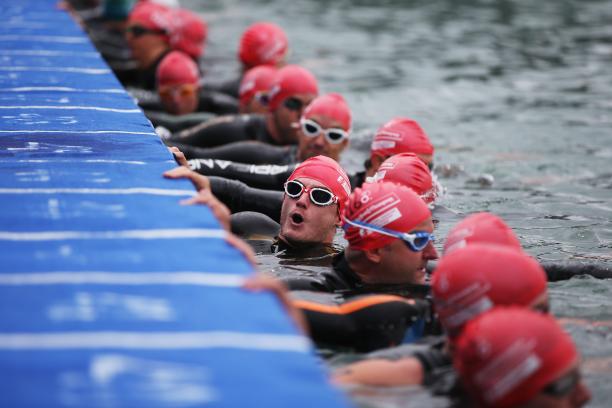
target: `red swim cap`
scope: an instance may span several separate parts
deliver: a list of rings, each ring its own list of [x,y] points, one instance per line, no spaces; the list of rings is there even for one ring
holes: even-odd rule
[[[359,221],[401,233],[410,232],[418,225],[432,216],[430,210],[420,197],[412,190],[407,187],[388,182],[379,183],[365,183],[351,194],[342,217],[345,231],[345,238],[349,243],[350,249],[363,250],[381,248],[389,244],[396,238],[366,229],[350,225],[347,221]]]
[[[157,68],[157,82],[158,86],[165,86],[189,84],[193,84],[197,85],[199,82],[199,74],[197,66],[193,59],[179,51],[172,51],[165,56]]]
[[[328,93],[330,94],[321,95],[314,99],[306,108],[302,116],[303,118],[308,119],[316,115],[325,116],[335,121],[339,122],[344,130],[350,131],[352,122],[351,110],[343,97],[337,93]]]
[[[432,281],[432,292],[435,308],[441,323],[450,338],[458,335],[466,323],[478,315],[498,305],[514,305],[526,307],[531,305],[536,299],[547,291],[547,277],[539,263],[521,251],[493,244],[472,244],[464,248],[458,249],[442,257],[433,274]]]
[[[299,165],[297,167],[290,176],[287,181],[289,181],[300,178],[310,178],[320,182],[331,191],[334,195],[338,197],[338,208],[341,214],[346,202],[351,192],[350,181],[344,169],[334,160],[324,156],[320,155],[306,160]]]
[[[170,44],[173,49],[181,51],[196,59],[200,57],[203,53],[207,36],[207,25],[198,15],[188,10],[182,8],[173,10],[171,16],[173,25],[170,40]]]
[[[274,66],[261,65],[250,69],[244,74],[239,87],[239,101],[241,106],[246,106],[258,92],[267,92],[271,87],[275,77],[277,70]]]
[[[138,25],[151,30],[164,30],[169,35],[171,31],[171,25],[170,10],[169,8],[159,4],[151,2],[139,2],[134,7],[128,18],[128,26]]]
[[[376,155],[385,157],[407,152],[418,154],[431,155],[434,153],[434,149],[428,137],[420,126],[416,121],[410,119],[398,117],[391,120],[378,129],[371,146],[371,157]]]
[[[392,182],[409,187],[419,195],[428,204],[432,203],[435,199],[437,195],[437,191],[435,190],[431,174],[426,164],[413,153],[402,153],[390,157],[382,163],[373,178],[374,182],[387,181]]]
[[[456,249],[464,247],[469,244],[476,243],[488,243],[506,246],[520,250],[522,250],[520,242],[514,233],[500,217],[490,213],[484,212],[472,214],[460,222],[448,233],[444,245],[443,252],[447,254]]]
[[[271,111],[276,110],[285,99],[298,94],[309,94],[318,95],[318,87],[317,80],[311,72],[304,68],[297,65],[287,65],[279,70],[269,91],[269,107]]]
[[[572,339],[552,317],[521,308],[501,307],[486,313],[469,323],[457,342],[453,363],[469,393],[484,406],[495,408],[509,408],[528,402],[545,387],[567,371],[578,359],[578,353]]]
[[[247,28],[240,39],[239,50],[239,58],[247,69],[259,65],[275,65],[282,60],[286,53],[288,48],[288,40],[283,30],[278,26],[272,23],[264,22],[260,22],[252,25]]]

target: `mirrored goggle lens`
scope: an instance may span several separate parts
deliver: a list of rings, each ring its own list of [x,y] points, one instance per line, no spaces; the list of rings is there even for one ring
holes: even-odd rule
[[[427,245],[429,241],[429,237],[417,237],[413,242],[414,247],[419,249],[423,249]]]
[[[303,105],[302,101],[296,98],[289,98],[285,100],[284,105],[287,109],[294,111],[298,111],[302,109]]]
[[[288,181],[285,185],[285,193],[289,196],[294,198],[300,196],[304,188],[305,187],[301,184],[295,181]]]
[[[326,190],[318,188],[313,188],[310,193],[310,197],[312,202],[318,205],[328,205],[332,203],[334,197],[332,193]]]
[[[408,234],[412,236],[405,236],[403,239],[404,243],[411,249],[415,251],[420,251],[424,249],[428,245],[429,241],[433,241],[434,237],[430,234],[426,232],[415,232],[417,233]]]

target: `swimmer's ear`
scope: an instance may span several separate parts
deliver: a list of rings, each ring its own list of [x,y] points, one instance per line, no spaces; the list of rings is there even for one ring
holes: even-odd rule
[[[382,257],[381,254],[381,248],[377,248],[375,249],[371,249],[363,250],[363,252],[366,258],[371,262],[376,264],[380,263]]]
[[[342,226],[342,220],[339,214],[337,213],[336,217],[337,219],[335,223],[335,225],[337,228],[341,228]]]

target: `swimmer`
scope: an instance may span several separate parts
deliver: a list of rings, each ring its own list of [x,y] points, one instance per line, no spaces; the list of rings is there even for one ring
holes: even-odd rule
[[[572,339],[553,318],[521,308],[503,308],[499,307],[476,318],[466,326],[456,343],[453,363],[472,401],[485,408],[505,408],[524,407],[543,408],[550,407],[577,408],[586,404],[591,398],[591,392],[582,380],[579,366],[580,360],[579,354]]]
[[[302,146],[300,152],[287,147],[267,146],[260,144],[239,144],[216,149],[198,149],[173,141],[166,144],[179,147],[189,158],[194,159],[190,163],[193,169],[201,174],[232,178],[257,188],[281,190],[284,182],[293,169],[299,156],[308,156],[313,150],[309,145],[325,154],[337,156],[346,148],[343,141],[335,145],[327,140],[323,146],[320,141],[325,132],[319,132],[317,137],[304,137],[303,130],[299,136],[298,146]],[[398,153],[414,153],[431,168],[434,149],[427,136],[415,121],[404,118],[396,118],[382,126],[377,133],[372,144],[371,158],[365,162],[366,167],[363,171],[348,175],[353,189],[362,185],[368,177],[373,177],[384,160]],[[437,192],[441,191],[441,187],[435,181]],[[219,162],[210,159],[228,160],[230,162]],[[351,114],[347,106],[344,115]],[[349,126],[342,126],[339,130],[347,130]],[[393,134],[394,141],[386,140]],[[321,108],[326,109],[325,104],[321,103]],[[301,128],[305,121],[300,119]],[[343,105],[336,103],[336,108]],[[261,166],[253,166],[249,164],[258,164]],[[240,161],[248,160],[247,164]],[[328,102],[333,99],[328,97]]]
[[[279,245],[290,248],[322,244],[330,244],[335,236],[336,228],[341,225],[340,216],[344,209],[345,203],[351,191],[347,175],[337,162],[323,156],[316,156],[305,161],[295,169],[291,176],[287,179],[280,217],[280,228],[278,236]]]
[[[289,279],[285,282],[291,290],[308,290],[328,292],[363,292],[381,285],[404,288],[410,285],[421,285],[425,283],[425,269],[428,261],[437,259],[437,253],[433,245],[433,224],[429,208],[415,192],[406,187],[387,182],[365,184],[352,193],[342,215],[342,223],[348,246],[334,261],[333,270],[320,276]]]
[[[141,88],[151,90],[155,89],[156,83],[156,74],[157,68],[164,56],[171,51],[170,44],[171,16],[170,9],[157,3],[149,2],[140,2],[134,6],[129,16],[126,31],[126,39],[132,54],[138,65],[139,75],[138,86]]]
[[[340,216],[351,190],[347,175],[337,162],[323,156],[316,156],[305,161],[297,167],[286,181],[284,194],[270,191],[258,195],[253,201],[260,200],[265,205],[274,207],[274,219],[266,217],[270,227],[266,230],[271,231],[270,236],[276,238],[276,250],[299,248],[305,248],[313,246],[328,245],[332,242],[336,232],[336,228],[341,225]],[[211,185],[216,197],[214,185],[215,178],[207,178],[182,166],[164,173],[164,177],[173,179],[184,178],[189,179],[198,190],[209,189]],[[251,215],[264,215],[258,212]],[[231,200],[228,205],[232,209]],[[244,222],[254,222],[248,219]]]
[[[286,64],[286,58],[289,50],[287,37],[282,28],[275,24],[268,22],[257,22],[248,27],[241,36],[239,43],[238,58],[241,64],[241,72],[240,76],[234,79],[220,83],[216,83],[209,81],[205,84],[212,89],[235,97],[239,96],[240,85],[246,72],[254,67],[263,66],[268,66],[276,68],[283,68]]]
[[[159,117],[154,112],[160,108],[172,115],[185,116],[188,124],[191,120],[190,114],[197,112],[228,113],[237,111],[237,102],[223,94],[221,99],[200,87],[200,77],[197,65],[188,55],[179,51],[172,51],[163,58],[156,72],[157,83],[157,90],[161,107],[153,103],[139,104],[146,109],[145,113],[155,126],[161,125]],[[181,126],[178,118],[173,121],[174,128]]]
[[[223,116],[170,135],[164,140],[167,145],[181,144],[199,147],[213,147],[235,142],[253,140],[276,145],[288,145],[297,143],[298,133],[295,124],[299,119],[304,109],[318,94],[318,87],[316,79],[309,71],[296,65],[288,65],[278,71],[268,95],[268,102],[269,112],[264,115],[247,115]]]
[[[240,84],[239,91],[239,113],[246,114],[265,114],[268,112],[267,99],[267,94],[273,83],[277,70],[274,66],[261,65],[252,68],[245,72]]]
[[[546,276],[540,265],[522,251],[512,247],[490,244],[474,243],[443,256],[432,278],[432,297],[439,320],[448,337],[441,337],[428,349],[394,361],[379,359],[365,360],[348,366],[338,371],[334,381],[341,383],[355,383],[382,386],[391,386],[420,384],[433,388],[433,392],[446,395],[457,392],[454,375],[451,365],[451,354],[454,341],[470,320],[496,306],[505,305],[521,306],[546,313],[550,310],[548,298]],[[450,377],[452,381],[445,381]]]
[[[297,163],[318,155],[322,155],[339,161],[341,153],[348,147],[351,125],[351,112],[349,106],[341,95],[334,93],[317,96],[308,106],[297,123],[293,124],[298,128],[298,146],[275,146],[258,142],[237,142],[213,148],[196,148],[180,144],[177,146],[191,159],[190,166],[201,174],[223,177],[244,181],[255,187],[275,189],[280,190]],[[265,166],[276,166],[277,170],[274,175],[264,170]],[[210,161],[210,159],[224,160],[222,162]],[[259,167],[247,166],[256,163]],[[284,165],[284,169],[277,168]]]
[[[165,110],[169,113],[177,115],[182,115],[194,112],[198,109],[199,75],[196,63],[187,55],[179,51],[172,51],[164,57],[157,70],[157,90],[162,104]]]
[[[395,154],[407,152],[416,154],[431,170],[433,167],[433,160],[434,148],[429,138],[420,125],[415,121],[411,119],[403,117],[397,117],[385,123],[377,130],[371,145],[370,154],[370,158],[364,163],[365,171],[360,177],[372,177],[378,170],[383,161]]]
[[[365,180],[369,182],[378,182],[387,181],[406,186],[416,192],[423,200],[427,205],[433,206],[438,195],[438,191],[437,184],[435,184],[430,171],[426,164],[417,156],[413,153],[402,153],[391,156],[382,162],[374,176]]]
[[[518,250],[522,250],[521,244],[518,238],[512,230],[501,218],[494,214],[486,212],[472,214],[465,218],[454,226],[447,235],[443,248],[443,254],[446,255],[456,250],[475,243],[485,243],[501,245]]]
[[[176,8],[171,10],[171,30],[169,42],[172,49],[183,52],[188,55],[197,63],[204,53],[208,31],[208,28],[204,20],[192,11],[182,8]]]

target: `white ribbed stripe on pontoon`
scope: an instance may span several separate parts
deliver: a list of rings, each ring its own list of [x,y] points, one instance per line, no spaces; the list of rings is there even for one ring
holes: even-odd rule
[[[38,286],[67,285],[128,285],[132,286],[163,285],[188,285],[222,287],[241,287],[247,277],[243,275],[187,271],[165,272],[112,272],[90,271],[81,271],[77,272],[50,272],[28,273],[0,273],[0,285],[11,286]]]
[[[192,196],[197,193],[191,190],[171,189],[150,188],[142,187],[134,187],[130,188],[103,189],[97,188],[0,188],[0,194],[89,194],[112,195],[124,195],[141,194],[165,196]]]
[[[69,240],[89,240],[112,239],[141,239],[145,240],[154,239],[217,238],[224,238],[228,235],[224,230],[216,229],[151,229],[149,230],[100,231],[57,231],[23,232],[0,231],[0,240],[9,241],[46,241]]]
[[[0,350],[55,350],[78,349],[97,349],[101,348],[147,350],[171,350],[194,349],[227,348],[308,353],[311,347],[310,341],[306,337],[295,335],[268,334],[220,331],[200,332],[133,332],[111,331],[93,332],[30,333],[14,333],[0,334]]]

